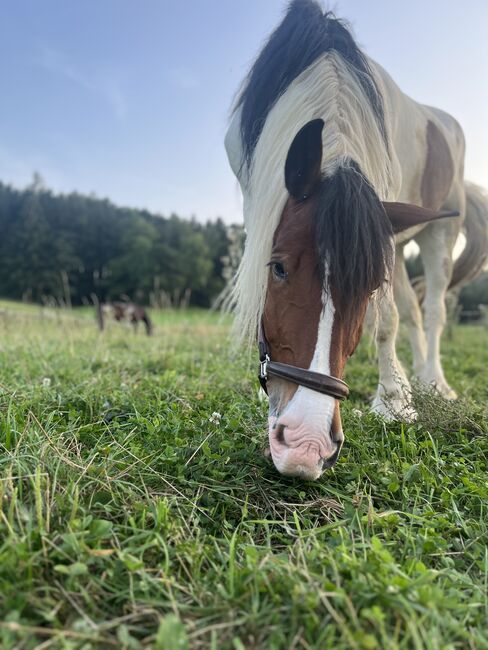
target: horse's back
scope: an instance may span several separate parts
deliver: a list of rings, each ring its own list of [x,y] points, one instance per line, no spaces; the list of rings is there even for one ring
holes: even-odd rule
[[[396,181],[398,188],[398,200],[421,205],[436,210],[441,208],[451,193],[453,187],[462,186],[463,181],[465,144],[462,129],[455,118],[443,110],[419,103],[404,93],[386,71],[378,63],[370,62],[381,86],[388,119],[392,149],[391,154],[398,163],[400,182]]]

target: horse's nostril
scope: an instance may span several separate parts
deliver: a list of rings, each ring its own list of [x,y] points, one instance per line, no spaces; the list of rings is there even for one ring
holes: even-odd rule
[[[332,468],[338,460],[342,446],[342,444],[338,444],[337,443],[335,452],[330,457],[326,459],[322,459],[322,469],[324,470]]]
[[[275,425],[274,430],[277,442],[284,444],[285,442],[285,438],[284,436],[285,426],[281,424],[279,425]]]

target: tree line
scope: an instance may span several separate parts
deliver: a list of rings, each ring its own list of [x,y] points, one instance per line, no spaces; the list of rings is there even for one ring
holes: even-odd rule
[[[24,189],[16,189],[0,182],[0,297],[38,302],[55,301],[59,304],[114,300],[125,296],[142,304],[160,306],[186,304],[208,307],[221,292],[237,268],[243,246],[244,234],[241,226],[227,226],[220,218],[204,224],[172,215],[167,218],[142,210],[119,207],[108,200],[80,194],[56,194],[45,187],[40,177],[36,174],[31,184]],[[460,292],[459,301],[463,310],[475,312],[480,304],[488,304],[488,274],[484,275]],[[422,275],[421,257],[412,257],[406,260],[410,277]]]
[[[37,174],[26,189],[17,189],[0,182],[0,295],[7,298],[40,302],[49,300],[76,305],[96,299],[105,301],[126,296],[141,303],[161,306],[181,303],[208,307],[224,288],[238,261],[243,238],[242,227],[226,226],[220,218],[204,224],[183,219],[174,214],[167,218],[142,210],[119,207],[108,200],[76,193],[56,194],[46,188]]]

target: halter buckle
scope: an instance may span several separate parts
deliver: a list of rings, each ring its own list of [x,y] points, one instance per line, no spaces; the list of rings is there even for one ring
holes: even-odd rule
[[[259,379],[262,380],[266,381],[267,379],[267,365],[270,360],[269,354],[265,354],[263,358],[259,360],[261,361],[260,362]]]

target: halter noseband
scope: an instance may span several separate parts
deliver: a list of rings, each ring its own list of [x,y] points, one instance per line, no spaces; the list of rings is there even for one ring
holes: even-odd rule
[[[345,382],[335,377],[301,368],[284,363],[271,361],[269,353],[269,345],[266,338],[262,321],[259,326],[258,339],[260,361],[260,365],[258,377],[262,388],[267,393],[267,382],[268,376],[274,376],[287,380],[315,391],[336,398],[334,399],[343,400],[347,398],[349,394],[349,388]]]

